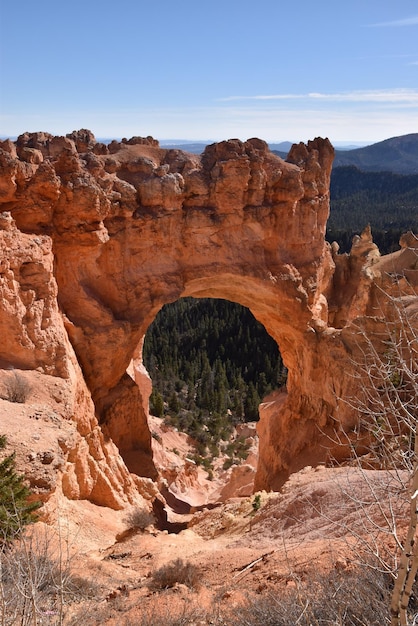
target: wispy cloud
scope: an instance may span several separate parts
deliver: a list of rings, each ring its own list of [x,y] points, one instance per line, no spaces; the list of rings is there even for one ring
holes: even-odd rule
[[[240,101],[244,101],[246,100],[250,101],[259,100],[266,100],[264,101],[273,100],[285,100],[304,99],[308,97],[308,95],[300,94],[273,94],[271,95],[263,95],[241,96],[229,96],[217,99],[218,102]]]
[[[400,27],[407,26],[418,25],[418,15],[402,19],[385,22],[376,23],[368,25],[370,27]]]
[[[387,103],[399,103],[418,104],[418,90],[410,89],[389,89],[387,90],[357,90],[349,92],[331,93],[312,92],[304,94],[281,94],[242,96],[230,96],[218,99],[219,102],[245,101],[266,101],[295,100],[354,103],[354,102]]]
[[[130,137],[134,135],[153,136],[157,139],[179,137],[192,140],[210,137],[213,141],[236,137],[244,140],[250,137],[259,137],[272,142],[285,140],[304,141],[318,136],[329,137],[333,143],[343,141],[372,143],[388,138],[416,132],[417,118],[416,108],[404,103],[378,105],[342,106],[339,102],[334,106],[317,106],[315,99],[300,102],[302,107],[295,106],[294,101],[288,101],[285,105],[266,107],[264,102],[248,103],[233,103],[229,106],[222,105],[205,107],[111,109],[99,112],[71,110],[64,115],[60,112],[53,116],[49,114],[25,117],[19,114],[4,120],[0,117],[0,136],[20,135],[24,130],[36,130],[45,129],[55,134],[63,135],[75,128],[90,128],[97,137]],[[4,133],[3,126],[9,130]]]
[[[395,89],[391,90],[382,90],[356,91],[330,94],[316,93],[312,93],[308,94],[309,98],[337,102],[360,102],[383,103],[418,103],[418,90],[410,89]]]

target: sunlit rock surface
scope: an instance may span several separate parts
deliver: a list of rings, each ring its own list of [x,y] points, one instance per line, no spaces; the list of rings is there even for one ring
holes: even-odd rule
[[[81,130],[59,138],[46,133],[25,133],[14,143],[8,140],[0,143],[0,327],[2,334],[1,367],[36,371],[72,382],[73,409],[68,416],[76,424],[77,438],[66,453],[62,482],[63,490],[70,498],[85,498],[117,508],[150,483],[139,481],[158,478],[153,458],[147,412],[150,383],[142,364],[142,344],[147,328],[163,305],[186,296],[223,298],[247,306],[277,342],[288,372],[287,388],[275,393],[261,405],[259,427],[260,451],[255,483],[256,489],[278,489],[292,471],[346,454],[330,433],[353,426],[352,408],[343,400],[353,393],[353,320],[367,318],[371,333],[376,315],[385,315],[386,296],[394,282],[413,300],[417,277],[417,244],[414,235],[404,238],[400,252],[381,258],[368,229],[355,241],[350,255],[339,255],[337,247],[325,242],[333,148],[327,139],[318,139],[292,147],[286,162],[270,152],[265,142],[255,138],[244,142],[235,139],[208,146],[202,156],[161,148],[153,138],[135,138],[105,145],[97,142],[90,131]]]

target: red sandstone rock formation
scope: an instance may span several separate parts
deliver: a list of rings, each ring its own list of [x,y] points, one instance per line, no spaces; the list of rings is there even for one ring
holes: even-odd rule
[[[52,414],[53,421],[62,423],[59,434],[55,433],[55,457],[65,455],[65,463],[59,462],[59,468],[65,467],[61,487],[67,497],[77,499],[89,498],[93,502],[119,508],[135,500],[142,489],[142,484],[130,475],[113,442],[106,439],[97,421],[92,400],[67,334],[57,302],[57,286],[53,271],[52,241],[49,236],[24,234],[18,230],[9,213],[1,213],[0,218],[0,337],[0,366],[2,370],[1,382],[6,382],[18,374],[25,381],[29,376],[28,389],[31,385],[44,387],[45,397],[42,405],[29,406],[29,411],[21,404],[3,409],[11,416],[7,420],[3,413],[0,428],[17,447],[26,437],[25,429],[31,429],[31,419],[38,419],[43,415],[46,402],[50,408],[49,415],[59,399],[59,406]],[[34,487],[52,489],[56,477],[40,478],[45,472],[36,471],[35,462],[28,473]],[[32,443],[32,453],[45,466],[41,459],[45,444],[35,454]],[[48,440],[49,424],[45,424],[41,440]],[[22,375],[17,373],[35,371],[37,376]],[[56,383],[52,384],[51,377],[55,377]],[[44,382],[38,378],[44,375]]]
[[[371,314],[374,286],[388,270],[366,231],[354,244],[351,254],[341,256],[324,239],[329,207],[329,182],[334,150],[328,140],[319,139],[292,147],[286,162],[271,153],[260,139],[232,140],[208,146],[201,157],[159,147],[156,140],[136,138],[106,145],[97,143],[90,131],[80,130],[60,138],[44,133],[23,134],[15,143],[7,141],[0,143],[1,256],[0,261],[1,298],[0,323],[4,338],[0,355],[3,366],[31,369],[74,381],[74,418],[80,438],[69,452],[62,484],[67,496],[89,498],[99,503],[121,506],[123,491],[130,495],[138,485],[125,467],[138,476],[156,479],[146,407],[151,386],[141,366],[142,341],[148,327],[162,306],[184,296],[224,298],[248,306],[278,344],[289,373],[287,390],[262,406],[259,428],[260,452],[256,488],[278,488],[292,471],[326,460],[331,444],[326,435],[338,424],[349,425],[352,418],[349,407],[340,402],[352,385],[346,339],[353,319]],[[417,256],[395,260],[413,274]]]

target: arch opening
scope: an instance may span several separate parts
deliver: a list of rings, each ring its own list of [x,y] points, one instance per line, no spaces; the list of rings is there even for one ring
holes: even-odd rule
[[[225,299],[185,297],[163,306],[148,328],[143,344],[142,359],[153,384],[150,393],[148,422],[153,438],[154,457],[161,476],[167,480],[167,487],[162,490],[170,510],[182,514],[189,512],[191,506],[198,508],[234,495],[252,495],[258,456],[258,441],[255,424],[259,418],[259,406],[265,397],[280,388],[285,389],[287,373],[276,342],[256,319],[248,308]]]
[[[161,308],[173,302],[183,302],[189,297],[195,302],[219,300],[227,304],[244,307],[248,316],[263,327],[263,331],[280,357],[280,365],[275,373],[277,385],[273,385],[272,372],[278,364],[270,368],[270,381],[262,377],[256,384],[248,387],[249,391],[241,410],[242,418],[247,410],[248,418],[256,419],[261,400],[281,382],[283,391],[288,389],[287,380],[291,383],[295,378],[292,373],[294,362],[291,357],[299,340],[300,333],[293,323],[294,301],[276,282],[264,277],[240,276],[235,274],[206,272],[201,276],[187,281],[178,297],[172,297],[172,289],[160,290],[158,296],[152,299],[150,308],[142,313],[139,324],[132,325],[125,351],[125,372],[105,398],[106,404],[99,402],[102,429],[115,443],[126,465],[131,473],[156,479],[159,474],[154,462],[151,430],[149,426],[149,399],[152,393],[152,384],[144,364],[143,346],[148,330]],[[232,407],[224,405],[229,419],[223,423],[221,418],[214,426],[218,438],[223,428],[225,432],[232,427]],[[202,453],[208,442],[201,430],[195,436],[201,444],[197,456],[198,462],[207,463],[207,454]],[[207,377],[213,379],[217,366],[220,379],[225,373],[224,368],[214,363],[206,367]],[[209,413],[213,394],[217,394],[216,400],[222,407],[222,399],[213,384],[213,393],[206,404]],[[235,401],[244,401],[242,394]],[[177,404],[173,396],[173,408]],[[282,394],[281,403],[287,394]],[[293,310],[289,310],[290,302]],[[182,391],[178,388],[177,395]]]
[[[219,442],[228,440],[235,425],[258,421],[258,408],[263,398],[276,389],[285,385],[287,374],[277,344],[247,308],[227,300],[183,298],[174,303],[164,306],[148,329],[143,347],[143,362],[154,384],[150,399],[150,414],[165,418],[166,423],[190,435],[198,444],[199,456],[204,456],[207,448],[215,454],[219,454]]]

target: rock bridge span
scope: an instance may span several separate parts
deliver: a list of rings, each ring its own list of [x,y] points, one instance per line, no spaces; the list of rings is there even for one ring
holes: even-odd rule
[[[43,283],[57,284],[57,292],[46,294],[57,300],[61,317],[94,402],[101,436],[114,442],[129,469],[139,475],[155,478],[147,416],[150,386],[141,362],[143,337],[162,305],[186,296],[222,298],[247,306],[277,342],[288,372],[287,391],[261,407],[260,456],[255,488],[278,488],[291,471],[326,460],[329,444],[325,445],[327,429],[350,419],[349,412],[339,401],[350,384],[340,369],[350,363],[341,330],[354,316],[368,312],[371,277],[362,278],[364,263],[376,250],[367,232],[359,241],[350,261],[339,259],[336,251],[325,242],[333,148],[325,138],[293,146],[285,162],[270,152],[266,143],[258,139],[226,141],[208,146],[201,156],[161,148],[153,138],[134,138],[106,145],[96,142],[90,131],[77,131],[62,138],[43,133],[23,134],[15,143],[2,141],[0,195],[3,209],[9,212],[20,232],[50,244],[53,264]],[[41,347],[35,357],[22,347],[15,357],[15,367],[39,367],[56,375],[67,376],[64,334],[44,340],[51,316],[44,316],[38,332]],[[39,277],[40,265],[35,263],[31,275]],[[35,302],[43,299],[38,286],[35,290]],[[83,436],[88,436],[90,426],[83,425]]]

